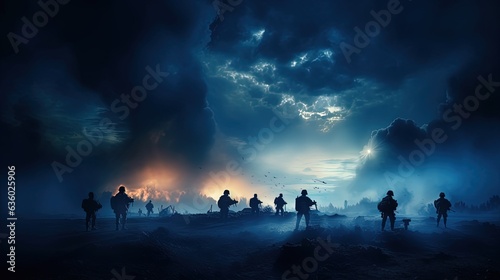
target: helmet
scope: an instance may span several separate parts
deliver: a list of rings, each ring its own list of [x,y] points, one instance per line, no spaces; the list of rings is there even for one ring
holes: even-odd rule
[[[439,197],[445,198],[443,197],[445,197],[445,193],[443,192],[442,191],[439,195]]]
[[[388,190],[390,191],[387,191],[387,195],[392,196],[394,196],[394,194],[392,190]]]
[[[119,192],[125,192],[125,188],[123,185],[119,187]]]
[[[281,193],[280,192],[279,197],[282,197],[284,195]]]
[[[94,197],[94,193],[93,192],[89,192],[88,194],[89,198],[93,198]]]
[[[305,189],[301,191],[302,196],[303,195],[307,195],[308,194],[307,189],[306,191]]]
[[[224,194],[230,194],[229,190],[224,190]]]
[[[254,194],[254,197],[257,197],[257,194]]]

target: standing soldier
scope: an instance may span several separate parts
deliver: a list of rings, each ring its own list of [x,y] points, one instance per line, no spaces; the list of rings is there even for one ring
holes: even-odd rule
[[[239,202],[235,200],[230,198],[229,195],[230,194],[229,190],[225,190],[223,194],[219,199],[217,203],[219,208],[220,208],[221,218],[223,219],[227,219],[228,217],[229,208],[230,206],[235,204]]]
[[[438,214],[437,219],[437,227],[439,227],[440,220],[442,215],[445,228],[447,227],[447,211],[449,211],[451,207],[452,206],[450,201],[446,199],[445,200],[445,195],[442,191],[439,195],[439,199],[438,199],[434,201],[434,205],[436,209],[436,213]]]
[[[259,214],[259,205],[264,203],[257,198],[257,194],[254,194],[254,197],[250,199],[249,204],[251,208],[251,212],[253,216],[254,215],[258,216]]]
[[[309,193],[305,189],[301,191],[301,196],[296,198],[295,205],[295,209],[297,212],[297,217],[295,230],[298,230],[301,219],[303,215],[305,218],[306,226],[306,230],[309,226],[310,216],[310,207],[317,204],[316,203],[316,202],[311,200],[307,195]]]
[[[130,198],[125,192],[125,188],[123,185],[119,187],[119,191],[115,196],[111,197],[111,206],[114,211],[116,219],[116,230],[119,230],[120,219],[121,217],[122,230],[125,230],[126,218],[129,206],[130,203],[134,202],[134,199]]]
[[[151,213],[152,214],[153,213],[154,205],[153,205],[151,200],[146,204],[145,208],[146,206],[147,212],[147,217],[149,217]]]
[[[274,203],[276,206],[276,214],[274,215],[279,215],[279,213],[280,211],[282,216],[284,215],[284,211],[283,206],[287,204],[284,200],[283,198],[283,194],[281,193],[278,195],[280,196],[275,198]]]
[[[382,201],[378,203],[377,207],[380,212],[381,212],[382,222],[382,231],[384,231],[385,226],[388,216],[390,221],[391,230],[394,230],[395,218],[395,211],[398,205],[397,201],[393,199],[394,194],[392,190],[387,191],[387,196],[382,199]]]
[[[142,209],[139,209],[138,212],[139,217],[143,216],[142,215]]]
[[[91,228],[92,230],[96,230],[95,224],[96,222],[96,214],[95,214],[98,210],[102,208],[102,205],[94,199],[94,195],[93,191],[88,193],[88,197],[87,199],[83,199],[82,204],[81,206],[86,213],[86,230],[89,231],[89,223],[91,219]]]

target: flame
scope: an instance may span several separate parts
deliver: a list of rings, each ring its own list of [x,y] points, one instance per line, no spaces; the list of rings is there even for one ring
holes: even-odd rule
[[[180,198],[186,192],[181,189],[178,186],[179,181],[182,177],[183,172],[176,169],[163,163],[159,163],[147,166],[141,170],[131,175],[128,180],[122,181],[122,184],[116,185],[116,192],[118,192],[118,188],[122,185],[126,187],[126,191],[128,195],[142,201],[157,200],[173,201],[178,202]]]
[[[192,174],[174,167],[166,165],[165,162],[147,166],[133,174],[126,180],[120,180],[120,184],[112,185],[116,192],[117,192],[120,185],[125,185],[127,194],[138,201],[147,202],[151,200],[158,202],[163,201],[167,203],[180,203],[184,195],[198,195],[201,197],[207,197],[216,200],[223,194],[224,190],[228,189],[232,198],[239,200],[243,198],[250,199],[254,193],[258,194],[260,199],[269,204],[273,201],[266,201],[265,196],[269,195],[269,190],[262,186],[252,185],[247,179],[240,175],[234,176],[229,176],[223,184],[207,174],[204,179],[198,178],[194,178]]]

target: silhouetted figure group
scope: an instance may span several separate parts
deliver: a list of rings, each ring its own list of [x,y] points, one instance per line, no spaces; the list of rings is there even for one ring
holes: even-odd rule
[[[395,212],[398,205],[397,200],[393,199],[394,193],[392,190],[389,190],[386,197],[385,197],[378,203],[377,208],[381,213],[382,221],[381,228],[384,232],[387,219],[389,217],[391,230],[394,230],[394,226],[396,218]],[[439,195],[439,198],[434,201],[434,205],[436,209],[437,219],[437,226],[438,228],[442,216],[443,218],[444,226],[447,227],[447,219],[448,215],[447,212],[452,210],[450,209],[452,205],[450,201],[445,198],[445,195],[442,191]],[[405,229],[407,229],[411,219],[403,219]]]
[[[129,209],[129,205],[134,202],[134,199],[128,196],[125,191],[125,186],[120,186],[117,194],[111,197],[110,203],[115,215],[116,230],[119,230],[120,223],[122,231],[126,229],[127,213]],[[385,197],[378,203],[377,207],[381,214],[382,221],[380,230],[384,231],[388,218],[391,230],[394,230],[396,215],[395,213],[399,203],[394,198],[394,191],[388,190]],[[317,205],[316,201],[311,200],[308,196],[308,192],[304,189],[295,201],[295,209],[297,212],[295,230],[298,230],[303,215],[305,219],[306,228],[309,228],[310,216],[310,206]],[[86,230],[96,230],[96,212],[103,207],[99,202],[94,199],[94,193],[89,191],[88,198],[83,200],[81,206],[86,213]],[[438,228],[442,216],[445,229],[447,226],[447,212],[451,210],[452,203],[445,198],[445,194],[441,192],[438,199],[434,201],[437,217],[437,226]],[[225,190],[223,194],[219,199],[217,204],[220,209],[221,219],[228,219],[229,207],[239,202],[229,196],[229,190]],[[260,206],[263,202],[258,199],[258,195],[254,194],[253,198],[249,200],[252,216],[258,216],[260,212]],[[283,194],[281,194],[273,200],[276,207],[276,211],[275,215],[284,215],[284,207],[287,203],[283,198]],[[151,200],[146,204],[147,214],[148,218],[153,212],[154,207]],[[407,229],[411,219],[404,219],[405,229]],[[139,217],[143,213],[139,208]]]
[[[89,231],[89,223],[91,220],[91,228],[92,230],[96,230],[96,213],[100,208],[101,210],[102,206],[98,201],[94,200],[94,193],[89,191],[88,198],[83,200],[81,206],[86,213],[86,230]]]
[[[310,207],[317,204],[316,202],[311,200],[307,195],[307,190],[302,190],[301,196],[296,198],[295,205],[295,209],[297,212],[297,216],[296,225],[295,229],[298,230],[300,222],[303,216],[305,217],[306,227],[307,229],[309,227],[310,215]],[[234,200],[229,197],[229,190],[225,190],[223,195],[219,199],[217,203],[220,209],[221,217],[223,219],[227,219],[230,206],[235,204],[239,201]],[[250,199],[249,203],[251,210],[251,214],[255,216],[259,216],[260,209],[259,207],[263,202],[258,199],[258,195],[254,194],[253,198]],[[288,203],[283,199],[283,194],[279,194],[279,196],[275,198],[274,203],[276,206],[276,211],[275,215],[284,215],[284,211],[283,207]]]

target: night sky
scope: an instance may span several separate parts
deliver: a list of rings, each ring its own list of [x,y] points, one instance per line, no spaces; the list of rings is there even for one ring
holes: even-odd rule
[[[194,198],[217,199],[227,188],[236,199],[251,198],[255,192],[268,205],[280,192],[291,202],[304,187],[320,205],[355,203],[363,198],[380,199],[388,189],[393,189],[403,211],[414,213],[444,190],[452,202],[462,200],[469,204],[480,204],[499,191],[500,181],[499,165],[500,107],[500,3],[496,1],[295,1],[228,1],[225,12],[211,1],[103,1],[61,0],[44,8],[35,1],[10,1],[1,3],[0,97],[2,142],[2,166],[16,165],[18,212],[25,215],[81,212],[80,203],[89,191],[114,193],[122,183],[130,194],[143,201],[151,199],[168,204],[182,203],[181,210],[203,212],[208,209],[193,204]]]

